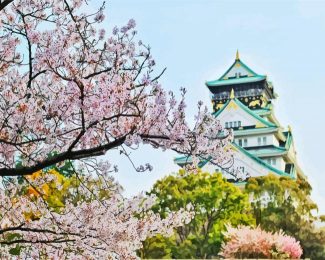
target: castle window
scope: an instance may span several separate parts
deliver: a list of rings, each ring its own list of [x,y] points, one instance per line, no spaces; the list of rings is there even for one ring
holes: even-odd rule
[[[244,147],[246,147],[248,143],[246,138],[245,140],[244,138]]]
[[[238,142],[239,146],[242,146],[242,139],[239,139]]]
[[[233,121],[229,122],[225,122],[225,128],[236,128],[241,127],[241,121]]]
[[[261,137],[258,137],[258,146],[262,145],[261,144]]]
[[[276,159],[274,158],[272,158],[272,165],[276,165]]]
[[[265,137],[263,137],[263,145],[266,145],[267,138]]]

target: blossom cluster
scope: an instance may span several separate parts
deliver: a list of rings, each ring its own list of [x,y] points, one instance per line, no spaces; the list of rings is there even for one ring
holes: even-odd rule
[[[261,257],[265,258],[286,259],[299,259],[303,252],[299,242],[294,238],[290,236],[284,234],[282,231],[274,233],[264,231],[260,227],[254,228],[243,226],[235,228],[229,226],[225,235],[227,242],[223,244],[221,254],[223,257],[230,258],[257,258]]]
[[[26,189],[26,185],[10,180],[5,189],[0,189],[0,242],[1,246],[0,259],[7,259],[12,257],[13,252],[22,259],[37,259],[43,257],[47,259],[105,259],[109,258],[128,259],[136,259],[136,250],[142,247],[142,241],[157,234],[168,236],[172,234],[173,228],[189,222],[193,214],[183,209],[177,212],[171,212],[164,220],[157,214],[153,213],[150,209],[156,201],[155,196],[147,197],[140,195],[130,199],[123,198],[117,190],[112,189],[108,198],[100,200],[93,194],[98,194],[101,185],[92,186],[92,191],[87,186],[87,182],[79,186],[77,191],[78,195],[82,200],[74,201],[74,195],[76,191],[70,193],[65,202],[64,206],[59,210],[55,210],[48,205],[43,197],[28,193],[24,195],[23,191]],[[45,184],[54,180],[42,179],[38,174],[34,181],[31,177],[27,185]],[[18,252],[12,250],[19,248]]]
[[[85,1],[75,0],[62,1],[58,0],[22,0],[11,3],[0,15],[0,86],[0,121],[2,126],[0,130],[0,176],[28,174],[63,160],[77,160],[105,154],[110,149],[118,148],[122,145],[137,147],[139,143],[151,144],[154,148],[171,149],[192,156],[195,163],[204,157],[211,156],[217,164],[222,164],[229,156],[225,148],[233,136],[229,133],[221,139],[222,126],[200,103],[195,125],[192,129],[185,120],[185,90],[181,90],[181,100],[177,101],[173,93],[165,91],[158,81],[161,74],[154,75],[155,62],[151,54],[149,46],[135,41],[135,21],[131,19],[126,25],[120,28],[115,27],[112,34],[108,36],[100,24],[105,18],[103,5],[95,13],[85,13],[87,6]],[[26,168],[18,173],[15,168],[17,157],[21,158],[21,166]],[[58,155],[48,161],[47,155],[54,152]]]

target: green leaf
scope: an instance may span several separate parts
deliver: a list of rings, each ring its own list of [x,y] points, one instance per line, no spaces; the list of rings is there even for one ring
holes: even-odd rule
[[[15,233],[8,233],[5,235],[6,241],[10,242],[14,240],[16,240],[21,238],[23,237],[19,234]]]
[[[10,249],[9,252],[11,255],[15,255],[16,256],[20,255],[20,254],[22,247],[17,244],[15,247]]]

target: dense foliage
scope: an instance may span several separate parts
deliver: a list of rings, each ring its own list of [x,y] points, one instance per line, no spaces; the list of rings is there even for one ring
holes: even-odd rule
[[[253,219],[248,213],[249,208],[248,197],[232,184],[227,182],[220,173],[205,173],[200,171],[196,173],[189,173],[182,170],[179,173],[171,175],[157,182],[149,194],[157,196],[159,203],[153,207],[154,212],[158,212],[163,217],[172,212],[188,206],[190,204],[195,216],[189,224],[176,228],[174,236],[167,238],[160,236],[153,237],[144,241],[144,246],[139,253],[142,257],[149,258],[160,258],[164,257],[179,258],[207,258],[216,257],[220,249],[221,244],[223,240],[223,233],[226,229],[226,224],[230,224],[236,226],[242,224],[253,224]]]
[[[159,235],[149,238],[143,244],[143,248],[138,252],[142,257],[157,258],[167,257],[180,258],[206,258],[215,257],[222,253],[228,257],[245,257],[291,258],[308,257],[315,259],[324,259],[325,255],[324,247],[325,243],[325,235],[324,230],[317,228],[317,221],[321,219],[314,216],[317,206],[310,199],[311,187],[306,180],[299,178],[295,180],[271,175],[262,177],[250,178],[245,188],[241,190],[229,183],[220,174],[201,173],[189,173],[182,170],[177,174],[172,174],[157,182],[150,193],[158,196],[159,204],[153,207],[154,211],[159,213],[162,217],[171,211],[186,207],[190,202],[195,215],[190,223],[175,230],[174,235],[168,238]],[[222,242],[224,243],[223,252],[220,251]],[[253,229],[247,226],[258,226],[259,228]],[[248,227],[235,228],[243,224]],[[228,224],[228,233],[224,232]],[[263,250],[263,245],[262,240],[266,242]]]

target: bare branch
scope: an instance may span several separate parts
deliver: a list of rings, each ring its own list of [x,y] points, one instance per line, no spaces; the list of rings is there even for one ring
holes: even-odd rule
[[[0,11],[1,11],[8,5],[15,0],[2,0],[4,1],[0,1]]]

